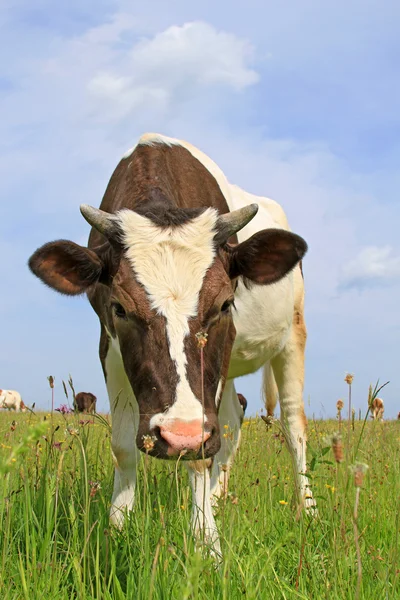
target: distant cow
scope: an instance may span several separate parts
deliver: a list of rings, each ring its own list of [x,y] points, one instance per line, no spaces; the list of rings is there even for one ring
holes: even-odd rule
[[[81,392],[75,395],[74,409],[79,412],[94,413],[96,410],[96,402],[97,398],[92,393],[86,392]]]
[[[375,420],[383,420],[384,408],[384,404],[383,400],[379,398],[375,398],[371,405],[371,417]]]
[[[17,412],[26,412],[26,406],[22,400],[21,396],[17,391],[11,390],[0,390],[0,408],[5,408],[9,410],[14,410]]]
[[[241,393],[237,393],[238,399],[243,411],[243,419],[245,414],[247,408],[247,404],[248,404],[246,399]]]

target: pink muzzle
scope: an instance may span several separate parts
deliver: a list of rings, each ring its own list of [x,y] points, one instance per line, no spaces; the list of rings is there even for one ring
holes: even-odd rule
[[[171,456],[179,455],[183,451],[198,452],[203,442],[204,443],[210,438],[211,433],[204,429],[202,420],[196,420],[188,422],[175,419],[167,424],[160,426],[160,436],[168,443],[169,447],[167,453]]]

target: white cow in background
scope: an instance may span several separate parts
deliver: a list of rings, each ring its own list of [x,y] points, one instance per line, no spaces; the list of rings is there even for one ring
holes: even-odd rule
[[[20,394],[16,391],[12,390],[0,390],[0,408],[6,408],[9,410],[14,410],[17,412],[26,412],[26,407],[22,399]]]
[[[371,417],[375,420],[383,420],[384,410],[384,401],[380,398],[375,398],[371,405]]]

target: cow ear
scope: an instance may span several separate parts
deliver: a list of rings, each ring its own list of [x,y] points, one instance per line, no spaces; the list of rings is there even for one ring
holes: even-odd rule
[[[103,264],[99,257],[94,251],[70,241],[61,240],[48,243],[36,250],[29,260],[28,265],[32,272],[47,285],[59,292],[68,295],[78,295],[84,293],[92,285],[98,281],[103,270]]]
[[[271,284],[278,281],[294,268],[297,263],[302,259],[307,250],[307,244],[301,237],[285,230],[275,229],[266,229],[255,234],[247,240],[235,246],[230,246],[229,273],[231,278],[241,276],[258,284]]]

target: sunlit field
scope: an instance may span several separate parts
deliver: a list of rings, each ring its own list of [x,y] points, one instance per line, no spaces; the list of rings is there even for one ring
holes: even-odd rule
[[[186,470],[172,462],[163,462],[144,457],[139,475],[135,510],[121,532],[109,526],[108,517],[112,489],[113,467],[110,450],[110,417],[52,413],[10,413],[3,411],[0,415],[0,454],[1,476],[0,599],[147,599],[279,599],[350,599],[358,597],[371,600],[400,598],[400,421],[377,422],[357,420],[351,424],[342,421],[343,462],[336,462],[332,446],[332,435],[338,431],[339,421],[309,421],[309,441],[308,458],[313,491],[318,503],[318,515],[311,516],[297,510],[292,468],[284,437],[277,421],[269,429],[260,417],[244,421],[242,442],[232,473],[227,500],[221,500],[217,512],[217,521],[222,540],[223,560],[217,563],[203,546],[195,544],[190,532],[191,499]],[[364,475],[365,467],[353,468],[358,462],[369,466]],[[354,517],[356,495],[360,502]]]

